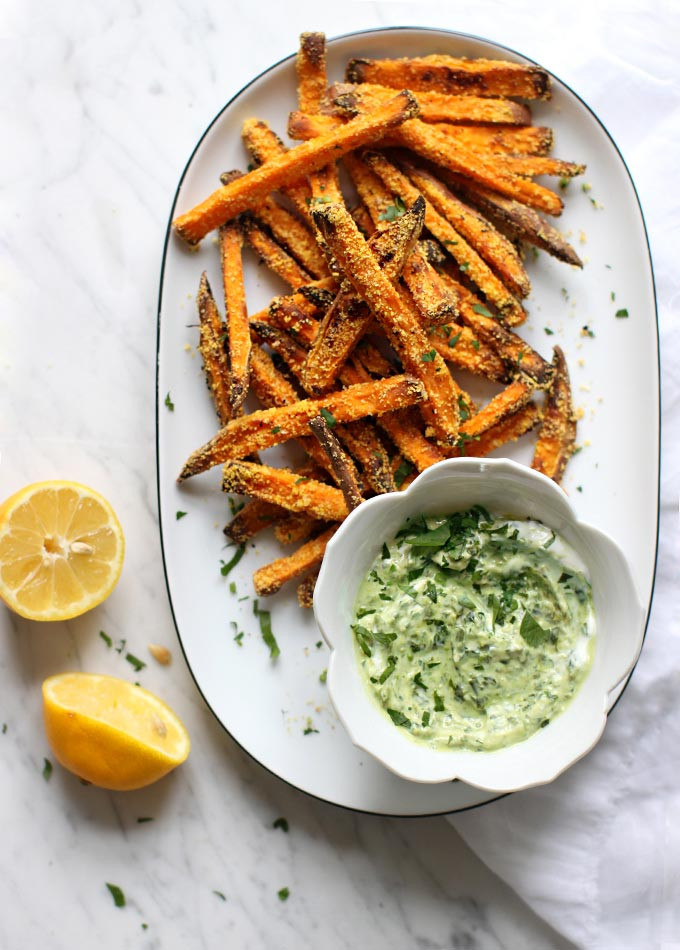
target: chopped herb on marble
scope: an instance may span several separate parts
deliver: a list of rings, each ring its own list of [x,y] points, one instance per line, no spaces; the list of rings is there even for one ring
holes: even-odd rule
[[[548,327],[544,327],[544,331],[546,335],[553,335],[554,333],[554,331]]]
[[[121,908],[126,906],[126,900],[122,889],[117,885],[106,882],[106,886],[111,894],[115,907]]]
[[[275,829],[279,829],[286,833],[289,832],[289,825],[288,820],[284,817],[279,817],[273,822],[272,827]]]
[[[324,669],[319,676],[319,681],[323,684],[325,684],[327,680],[327,669]]]
[[[49,781],[53,771],[53,767],[51,762],[48,758],[44,758],[44,765],[42,771],[42,775],[45,781]]]
[[[145,817],[139,817],[136,819],[137,823],[146,823],[154,821],[154,817],[143,816]]]
[[[284,887],[278,890],[277,895],[280,901],[286,901],[290,895],[290,891],[288,887]]]
[[[180,520],[187,515],[186,511],[177,510],[179,511],[176,511],[176,520]]]
[[[321,640],[320,640],[316,642],[316,647],[317,649],[321,649],[323,645],[323,641]]]
[[[307,723],[306,727],[303,731],[303,735],[307,735],[315,733],[319,733],[319,730],[313,727],[311,716],[307,718]]]
[[[218,890],[213,890],[212,893],[218,897],[221,901],[226,902],[226,897],[223,892],[222,892]]]
[[[618,310],[617,309],[615,316],[620,319],[621,318],[627,318],[629,317],[629,313],[627,309],[626,308],[622,308]]]
[[[236,595],[237,591],[236,584],[232,581],[229,585],[229,590],[232,595]]]
[[[126,643],[126,639],[122,638],[119,642],[118,646],[115,647],[117,653],[121,654],[125,648]]]
[[[139,659],[135,656],[128,652],[125,657],[126,661],[129,662],[136,672],[138,672],[145,668],[147,664]]]
[[[170,396],[169,390],[165,398],[164,403],[166,407],[167,407],[169,411],[174,411],[175,406]]]
[[[100,630],[99,633],[100,638],[105,642],[107,648],[111,648],[113,641],[111,637],[106,634],[103,630]]]

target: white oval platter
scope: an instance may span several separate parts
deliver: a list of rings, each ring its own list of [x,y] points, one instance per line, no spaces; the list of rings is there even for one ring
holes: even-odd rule
[[[216,293],[220,286],[218,251],[210,235],[195,252],[188,250],[168,231],[163,259],[158,316],[157,423],[158,497],[164,564],[172,610],[186,660],[206,703],[234,740],[265,768],[302,791],[340,806],[383,815],[418,816],[448,813],[482,804],[497,796],[457,782],[431,786],[403,781],[353,746],[335,715],[320,677],[329,658],[311,612],[298,607],[294,585],[259,605],[270,612],[281,655],[271,662],[253,610],[252,570],[282,554],[270,530],[259,534],[227,578],[219,570],[233,556],[221,530],[230,517],[227,497],[219,490],[219,468],[178,486],[175,480],[188,454],[215,434],[216,423],[202,376],[197,341],[195,294],[204,268]],[[581,411],[578,438],[583,450],[570,461],[564,485],[580,518],[610,534],[627,554],[641,601],[649,605],[653,587],[657,541],[659,470],[659,353],[653,275],[644,222],[635,189],[622,157],[602,124],[578,96],[555,78],[551,102],[532,104],[534,123],[550,125],[555,131],[554,155],[587,164],[587,173],[565,189],[565,210],[558,223],[586,263],[581,272],[540,253],[527,262],[533,290],[528,302],[529,320],[520,333],[548,359],[555,342],[567,353],[576,405]],[[218,186],[219,173],[248,163],[239,135],[244,118],[255,116],[265,119],[284,139],[288,112],[297,106],[293,55],[255,78],[221,110],[198,142],[179,183],[169,218],[190,208]],[[330,80],[340,79],[351,56],[388,57],[437,53],[527,61],[515,52],[482,39],[440,30],[396,28],[354,34],[329,41],[328,68]],[[286,289],[249,258],[245,277],[251,313]],[[516,461],[530,463],[533,441],[530,437],[505,452]]]

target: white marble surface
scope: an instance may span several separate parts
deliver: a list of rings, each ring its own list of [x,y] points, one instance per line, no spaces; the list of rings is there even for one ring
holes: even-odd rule
[[[129,548],[122,578],[112,597],[96,611],[69,623],[41,627],[0,612],[0,722],[8,725],[1,735],[0,833],[3,888],[0,947],[127,947],[342,948],[561,948],[572,946],[536,916],[480,862],[444,819],[396,821],[351,814],[302,796],[263,771],[235,746],[206,709],[183,663],[167,603],[157,527],[154,436],[156,298],[163,239],[175,184],[198,137],[222,104],[256,72],[295,49],[301,29],[324,29],[329,36],[359,28],[403,23],[449,27],[488,36],[545,63],[588,98],[588,77],[578,66],[618,36],[633,62],[636,54],[625,4],[572,5],[572,30],[562,28],[563,6],[480,2],[469,4],[346,3],[323,12],[313,3],[274,4],[159,2],[81,3],[4,3],[0,31],[5,93],[2,103],[0,317],[0,389],[4,405],[0,497],[31,480],[69,477],[94,485],[112,501],[124,526]],[[170,702],[190,729],[193,745],[190,761],[166,780],[141,792],[114,794],[84,786],[56,766],[48,783],[41,775],[47,748],[41,726],[40,683],[47,674],[71,667],[133,677],[124,660],[97,636],[101,629],[143,658],[149,642],[165,643],[175,655],[169,670],[150,663],[139,679]],[[599,83],[595,108],[625,153],[631,147],[624,96],[608,97]],[[643,154],[632,170],[643,200],[655,174]],[[116,910],[104,883],[123,887],[128,906]],[[674,92],[660,80],[657,110],[649,121],[663,121],[664,98]],[[647,50],[657,41],[644,18],[638,33]],[[279,815],[291,823],[288,835],[270,826]],[[276,898],[282,886],[291,888],[287,903]],[[616,75],[611,58],[602,65]]]

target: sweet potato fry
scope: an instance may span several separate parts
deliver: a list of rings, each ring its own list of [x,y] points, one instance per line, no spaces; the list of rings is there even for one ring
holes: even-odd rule
[[[254,164],[260,166],[279,159],[289,151],[275,132],[264,121],[253,118],[244,121],[242,128],[242,138],[245,146]],[[311,198],[311,189],[305,177],[277,189],[290,200],[302,218],[311,221],[309,214],[309,202]]]
[[[460,432],[464,439],[475,438],[499,423],[508,416],[524,406],[530,398],[533,390],[528,384],[521,381],[513,381],[504,390],[495,396],[481,409],[460,425]]]
[[[244,229],[247,242],[258,255],[263,263],[294,289],[308,284],[312,279],[311,275],[304,270],[274,239],[258,226],[255,220],[246,216],[244,220]]]
[[[488,152],[512,155],[548,155],[553,145],[553,131],[547,126],[502,127],[490,125],[466,126],[456,126],[445,123],[436,123],[436,128],[458,142],[470,148]]]
[[[499,166],[512,174],[527,177],[532,177],[542,175],[569,178],[575,177],[584,173],[586,167],[585,165],[546,156],[530,156],[496,155],[495,160]]]
[[[297,401],[299,397],[295,389],[275,367],[269,354],[256,346],[251,349],[251,387],[261,404],[266,408],[273,408],[289,405]]]
[[[357,385],[318,399],[307,399],[279,408],[261,410],[231,421],[211,440],[191,455],[179,476],[180,481],[230,459],[238,459],[252,452],[272,446],[304,434],[311,418],[319,414],[329,414],[339,423],[350,422],[368,415],[376,415],[422,401],[426,394],[422,383],[412,376],[400,375],[383,380]]]
[[[367,303],[355,293],[350,282],[345,280],[333,304],[327,312],[305,363],[302,379],[306,389],[310,392],[318,394],[328,390],[334,383],[339,369],[367,329],[372,319],[372,313]],[[390,281],[396,279],[409,256],[421,231],[424,218],[424,203],[421,202],[386,228],[369,240],[369,247]]]
[[[400,295],[384,274],[346,209],[338,205],[327,205],[313,210],[313,216],[336,259],[359,294],[369,305],[386,330],[406,369],[420,379],[427,392],[428,404],[438,436],[452,444],[457,437],[458,423],[458,409],[452,380],[441,357],[429,346],[426,335],[419,322],[403,303]]]
[[[468,148],[461,142],[456,143],[438,129],[419,120],[404,123],[395,136],[401,143],[437,165],[465,176],[497,192],[552,215],[559,215],[564,205],[558,195],[541,185],[505,170],[495,156],[482,155],[478,150]]]
[[[387,413],[380,417],[378,424],[386,433],[398,448],[402,456],[414,465],[418,472],[423,471],[428,467],[447,457],[437,446],[427,440],[422,431],[422,424],[418,419],[416,414],[408,410],[401,410],[395,412]]]
[[[396,489],[387,453],[373,425],[362,420],[343,426],[338,426],[335,430],[339,438],[354,458],[358,461],[361,466],[364,482],[377,494],[387,493]]]
[[[258,569],[253,576],[254,589],[258,596],[266,596],[276,593],[286,582],[295,578],[315,567],[320,565],[328,542],[337,529],[337,525],[333,525],[315,538],[307,542],[291,555],[278,559],[273,562]]]
[[[287,512],[274,526],[274,534],[277,541],[285,545],[303,541],[320,528],[321,522],[307,514],[299,512]]]
[[[412,95],[405,89],[370,116],[360,116],[339,128],[300,145],[227,185],[223,186],[194,208],[177,217],[173,223],[174,232],[189,243],[197,243],[209,232],[244,211],[252,209],[264,197],[273,191],[297,181],[302,176],[320,168],[351,150],[370,144],[383,136],[387,130],[394,128],[417,114],[417,105]]]
[[[339,489],[313,479],[300,477],[289,470],[237,460],[226,462],[223,470],[222,489],[227,492],[246,494],[277,504],[291,511],[305,512],[324,521],[341,521],[349,513],[342,493]]]
[[[229,400],[229,377],[226,353],[227,326],[222,322],[205,271],[200,280],[197,298],[199,317],[199,341],[198,348],[203,360],[203,367],[209,391],[221,426],[225,425],[232,416],[232,410]]]
[[[420,91],[414,93],[420,109],[420,118],[427,122],[501,123],[516,126],[528,126],[531,122],[531,113],[526,106],[508,99],[479,97],[470,95],[454,95],[433,91]],[[394,94],[394,90],[386,86],[370,83],[335,83],[328,90],[326,100],[335,113],[349,118],[363,111],[369,111],[388,99]],[[311,108],[307,110],[300,108],[304,112],[312,112]]]
[[[372,423],[361,420],[344,426],[335,426],[334,433],[361,465],[365,480],[376,493],[395,490],[389,472],[389,460]],[[251,325],[257,334],[277,352],[291,369],[296,377],[301,377],[306,355],[304,349],[284,331],[255,320]],[[372,381],[370,376],[364,369],[360,372],[346,365],[339,373],[339,379],[343,384],[348,385]],[[333,464],[333,471],[341,488],[342,484],[339,469]],[[355,475],[351,475],[357,482],[357,491],[361,490]]]
[[[292,405],[298,402],[299,398],[298,394],[292,385],[274,365],[271,357],[258,346],[252,348],[251,359],[251,388],[264,408],[269,409]],[[317,466],[333,475],[325,454],[314,437],[310,436],[301,436],[298,440],[300,444]]]
[[[288,515],[287,510],[278,505],[258,499],[251,499],[243,507],[224,528],[224,534],[236,544],[241,544],[253,537],[261,531],[275,523],[281,518]]]
[[[325,34],[318,32],[303,32],[300,36],[300,40],[296,63],[296,68],[298,83],[298,102],[300,110],[314,114],[320,110],[322,98],[326,90],[326,59]]]
[[[550,97],[550,77],[546,71],[537,66],[529,66],[497,60],[471,59],[458,59],[444,55],[431,55],[408,59],[351,59],[346,70],[347,81],[355,83],[370,82],[392,87],[412,89],[416,91],[436,91],[447,94],[493,96],[516,96],[528,99],[546,99]]]
[[[462,320],[472,330],[479,341],[494,350],[512,376],[521,378],[542,389],[549,387],[553,374],[553,367],[525,341],[510,329],[501,325],[479,299],[460,284],[443,274],[443,279],[453,285],[459,296],[459,306]]]
[[[518,439],[537,425],[541,417],[540,410],[534,402],[531,401],[524,406],[484,432],[476,439],[470,441],[465,445],[466,455],[476,457],[485,457],[492,451]]]
[[[495,350],[476,337],[470,328],[456,323],[433,328],[428,334],[428,338],[445,361],[482,377],[500,382],[510,382],[511,375],[503,360],[499,357]]]
[[[518,301],[456,228],[440,214],[428,200],[425,211],[425,226],[441,243],[465,274],[485,295],[498,309],[502,317],[513,326],[525,320],[525,315]],[[406,206],[410,206],[421,193],[418,189],[383,153],[369,152],[363,156],[369,166],[383,181],[387,187],[400,197]]]
[[[325,36],[322,32],[301,33],[300,43],[296,60],[296,68],[298,79],[298,103],[301,111],[315,114],[319,112],[322,98],[326,89],[326,59]],[[320,200],[343,201],[341,193],[335,163],[331,163],[318,170],[310,172],[309,179],[313,199]]]
[[[323,133],[327,133],[342,126],[344,121],[332,115],[315,114],[294,110],[289,113],[287,128],[288,137],[294,140],[305,141],[315,138]]]
[[[511,237],[525,241],[547,252],[558,259],[578,267],[583,267],[582,262],[574,249],[559,232],[532,209],[516,201],[504,197],[460,176],[446,175],[447,183],[464,196],[482,212],[500,224]]]
[[[265,225],[278,243],[282,245],[298,262],[304,270],[314,278],[318,279],[328,276],[329,272],[325,259],[311,231],[295,216],[272,199],[268,197],[263,199],[258,207],[255,219]]]
[[[298,586],[297,591],[297,597],[299,606],[305,608],[311,608],[313,605],[313,597],[315,586],[319,571],[315,570],[302,580]]]
[[[345,452],[337,438],[333,433],[329,424],[322,414],[310,420],[309,425],[324,451],[327,455],[345,500],[348,510],[352,510],[360,505],[363,499],[356,469],[353,462]]]
[[[483,217],[450,192],[445,185],[425,169],[406,160],[400,164],[419,191],[446,220],[460,233],[495,272],[512,293],[519,297],[526,297],[530,293],[531,285],[521,260],[514,246]]]
[[[219,237],[220,252],[228,330],[229,378],[229,401],[232,416],[238,413],[248,392],[249,384],[249,370],[251,345],[246,302],[242,260],[243,231],[240,222],[232,222],[220,228]]]
[[[543,421],[539,433],[532,464],[532,468],[548,476],[559,484],[563,476],[566,464],[574,450],[576,434],[576,419],[573,408],[568,370],[563,352],[559,346],[555,346],[553,362],[555,373],[544,411]]]
[[[373,235],[376,230],[366,208],[363,205],[359,204],[349,210],[359,229],[367,240]]]
[[[417,244],[403,266],[402,277],[412,296],[415,304],[426,325],[438,325],[454,318],[457,313],[457,297],[444,284],[434,268],[429,262],[423,250]]]

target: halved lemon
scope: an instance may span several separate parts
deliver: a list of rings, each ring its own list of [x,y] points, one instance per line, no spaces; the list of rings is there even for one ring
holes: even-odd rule
[[[116,677],[70,671],[50,677],[43,682],[43,712],[47,738],[55,758],[61,765],[81,778],[99,787],[116,790],[130,790],[143,787],[156,781],[186,760],[190,749],[189,736],[182,722],[165,703],[149,691]]]
[[[78,616],[100,603],[111,593],[120,576],[124,554],[124,538],[120,524],[110,504],[94,490],[76,482],[54,480],[31,484],[11,496],[0,507],[0,598],[16,613],[29,619],[51,621],[63,620]]]

